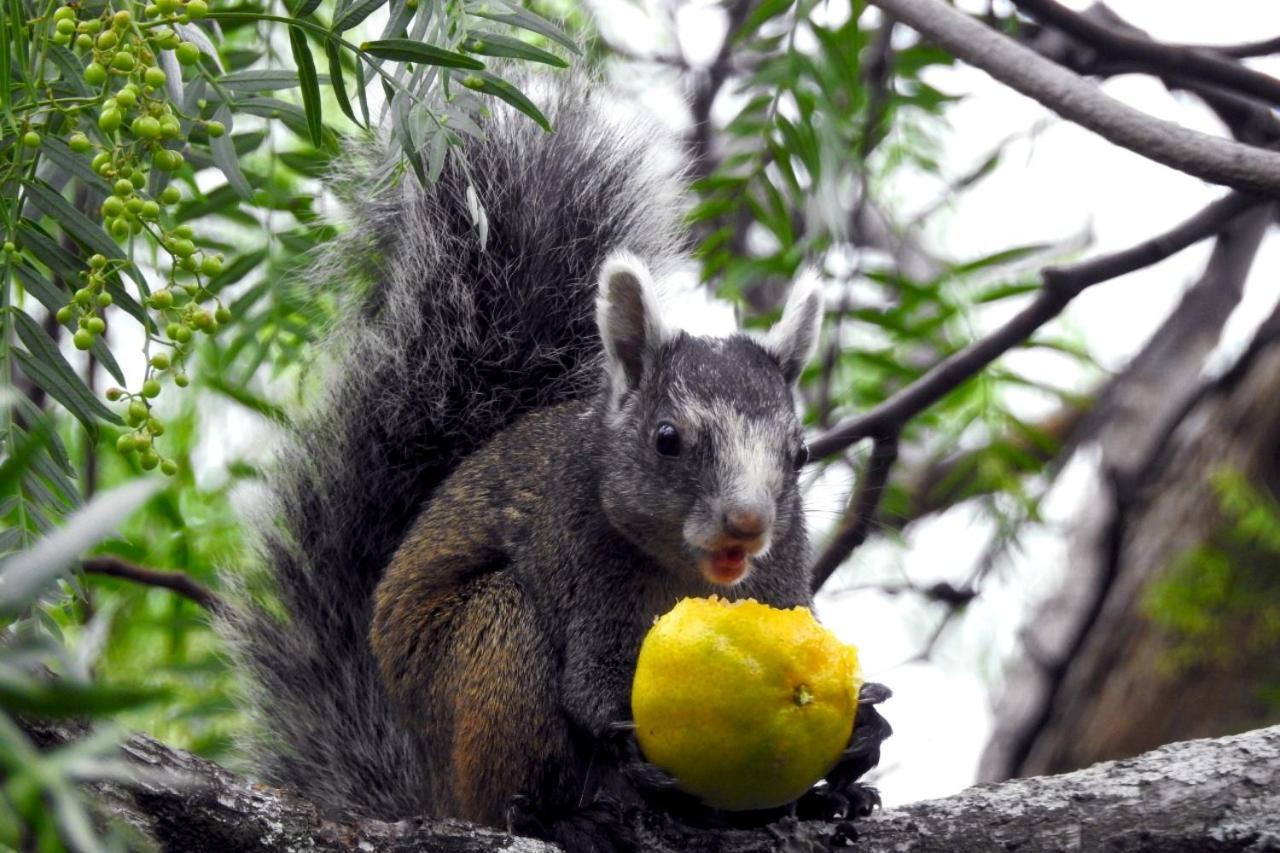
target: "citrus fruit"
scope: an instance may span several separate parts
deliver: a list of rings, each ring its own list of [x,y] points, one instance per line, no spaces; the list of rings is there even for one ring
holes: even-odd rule
[[[713,598],[686,598],[656,621],[641,645],[632,692],[632,710],[638,742],[646,760],[672,774],[683,789],[718,809],[745,810],[780,806],[795,800],[834,766],[852,733],[859,687],[856,650],[822,627],[807,608],[777,609],[750,599],[734,602]]]

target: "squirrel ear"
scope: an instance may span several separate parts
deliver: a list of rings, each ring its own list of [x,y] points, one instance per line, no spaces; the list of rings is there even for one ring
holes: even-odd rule
[[[823,316],[823,301],[820,289],[820,277],[814,269],[808,267],[793,285],[780,319],[770,330],[763,343],[765,349],[777,359],[788,382],[796,382],[817,348]]]
[[[627,251],[615,251],[607,257],[601,269],[597,307],[597,323],[607,358],[608,366],[618,392],[635,389],[639,385],[647,355],[656,351],[668,335],[663,324],[651,274],[643,261]]]

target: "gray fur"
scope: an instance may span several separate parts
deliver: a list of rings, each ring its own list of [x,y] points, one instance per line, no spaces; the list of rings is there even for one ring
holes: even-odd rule
[[[382,153],[353,152],[347,233],[320,267],[324,274],[362,293],[323,349],[334,356],[319,399],[293,429],[271,478],[270,523],[261,525],[258,550],[287,619],[279,619],[271,607],[245,600],[220,626],[249,682],[250,702],[259,732],[253,755],[264,781],[292,787],[324,807],[392,817],[417,812],[426,780],[405,733],[395,721],[367,642],[373,588],[421,506],[457,463],[522,413],[574,398],[597,388],[599,343],[595,327],[596,277],[607,250],[624,245],[658,272],[686,257],[680,219],[685,205],[665,134],[652,121],[620,115],[617,98],[577,77],[565,77],[535,89],[557,132],[548,135],[515,111],[497,107],[485,141],[467,140],[464,157],[489,220],[488,249],[481,251],[467,210],[465,174],[452,161],[436,184],[424,190],[411,178],[392,182]]]

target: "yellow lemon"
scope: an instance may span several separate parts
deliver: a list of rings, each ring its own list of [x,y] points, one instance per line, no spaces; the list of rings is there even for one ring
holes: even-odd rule
[[[733,810],[768,808],[794,801],[833,767],[852,734],[859,685],[856,650],[822,627],[807,608],[777,609],[752,600],[730,602],[716,597],[684,599],[654,623],[640,649],[632,692],[632,710],[637,739],[646,760],[672,774],[683,789],[715,807]]]

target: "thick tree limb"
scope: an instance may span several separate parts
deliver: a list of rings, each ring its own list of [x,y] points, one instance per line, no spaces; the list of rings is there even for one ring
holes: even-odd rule
[[[1123,147],[1182,172],[1243,191],[1280,197],[1280,154],[1205,134],[1147,115],[1104,94],[1096,85],[1049,61],[970,16],[938,0],[873,0],[875,5],[969,63],[1066,118]]]
[[[693,829],[660,812],[641,812],[627,818],[643,849],[655,853],[760,853],[779,850],[820,851],[856,835],[856,851],[985,851],[1010,848],[1029,853],[1067,849],[1134,851],[1212,850],[1221,852],[1270,849],[1280,843],[1280,726],[1231,737],[1171,744],[1135,759],[1098,765],[1084,771],[972,788],[953,797],[891,809],[858,824],[786,821],[755,829]],[[124,744],[124,755],[148,774],[138,780],[95,785],[105,810],[157,838],[166,848],[191,853],[242,851],[405,851],[549,853],[557,847],[453,820],[413,819],[391,822],[354,817],[331,818],[286,791],[253,784],[205,760],[167,747],[147,736],[135,735]],[[76,738],[68,727],[26,726],[44,749]]]
[[[84,559],[80,566],[85,573],[119,578],[146,585],[168,589],[193,601],[208,610],[214,611],[222,607],[223,601],[217,593],[180,571],[162,571],[141,567],[112,556],[100,556]]]
[[[1014,5],[1039,20],[1087,43],[1106,56],[1132,60],[1152,68],[1195,78],[1275,104],[1280,104],[1280,80],[1245,67],[1238,62],[1212,52],[1157,42],[1143,36],[1124,33],[1065,7],[1054,0],[1014,0]]]

